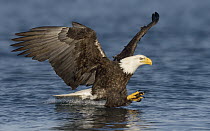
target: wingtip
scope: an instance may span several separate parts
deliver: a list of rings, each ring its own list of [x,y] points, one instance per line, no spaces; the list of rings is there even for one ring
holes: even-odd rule
[[[17,38],[13,38],[10,40],[15,41],[16,41]]]
[[[85,28],[87,27],[77,22],[72,22],[72,26],[74,27],[81,28]]]
[[[152,14],[152,21],[158,22],[159,20],[159,14],[156,12]]]
[[[14,44],[9,45],[14,47],[16,45]],[[12,40],[12,39],[11,38],[11,40]]]
[[[15,35],[20,36],[21,36],[21,33],[15,33]]]

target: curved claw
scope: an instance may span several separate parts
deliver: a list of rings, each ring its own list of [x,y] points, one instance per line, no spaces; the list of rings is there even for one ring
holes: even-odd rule
[[[140,97],[134,100],[133,101],[139,102],[144,98],[146,97]]]

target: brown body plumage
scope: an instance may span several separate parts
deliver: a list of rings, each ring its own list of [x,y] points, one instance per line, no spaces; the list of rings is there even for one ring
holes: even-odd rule
[[[106,101],[106,106],[113,106],[115,107],[120,106],[124,106],[130,103],[131,102],[126,99],[127,97],[127,93],[126,86],[132,74],[128,74],[124,73],[122,69],[119,66],[118,62],[110,61],[106,59],[103,60],[106,62],[102,62],[105,64],[101,64],[98,69],[96,74],[95,81],[92,88],[92,93],[97,96],[97,99],[105,99]]]

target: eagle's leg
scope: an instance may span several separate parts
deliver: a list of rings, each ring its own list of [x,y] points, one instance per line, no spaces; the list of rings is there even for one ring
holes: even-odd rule
[[[139,91],[136,92],[131,94],[127,96],[127,100],[132,101],[140,102],[141,100],[141,99],[145,98],[141,95],[144,95],[144,93]]]

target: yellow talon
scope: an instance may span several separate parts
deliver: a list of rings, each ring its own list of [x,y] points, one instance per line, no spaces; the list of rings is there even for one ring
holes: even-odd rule
[[[133,101],[140,102],[142,98],[143,99],[145,97],[140,97],[132,100]]]
[[[144,93],[142,92],[136,91],[138,92],[132,93],[132,94],[127,96],[127,100],[132,101],[137,101],[137,102],[141,101],[141,99],[145,98],[140,96],[144,95]]]

